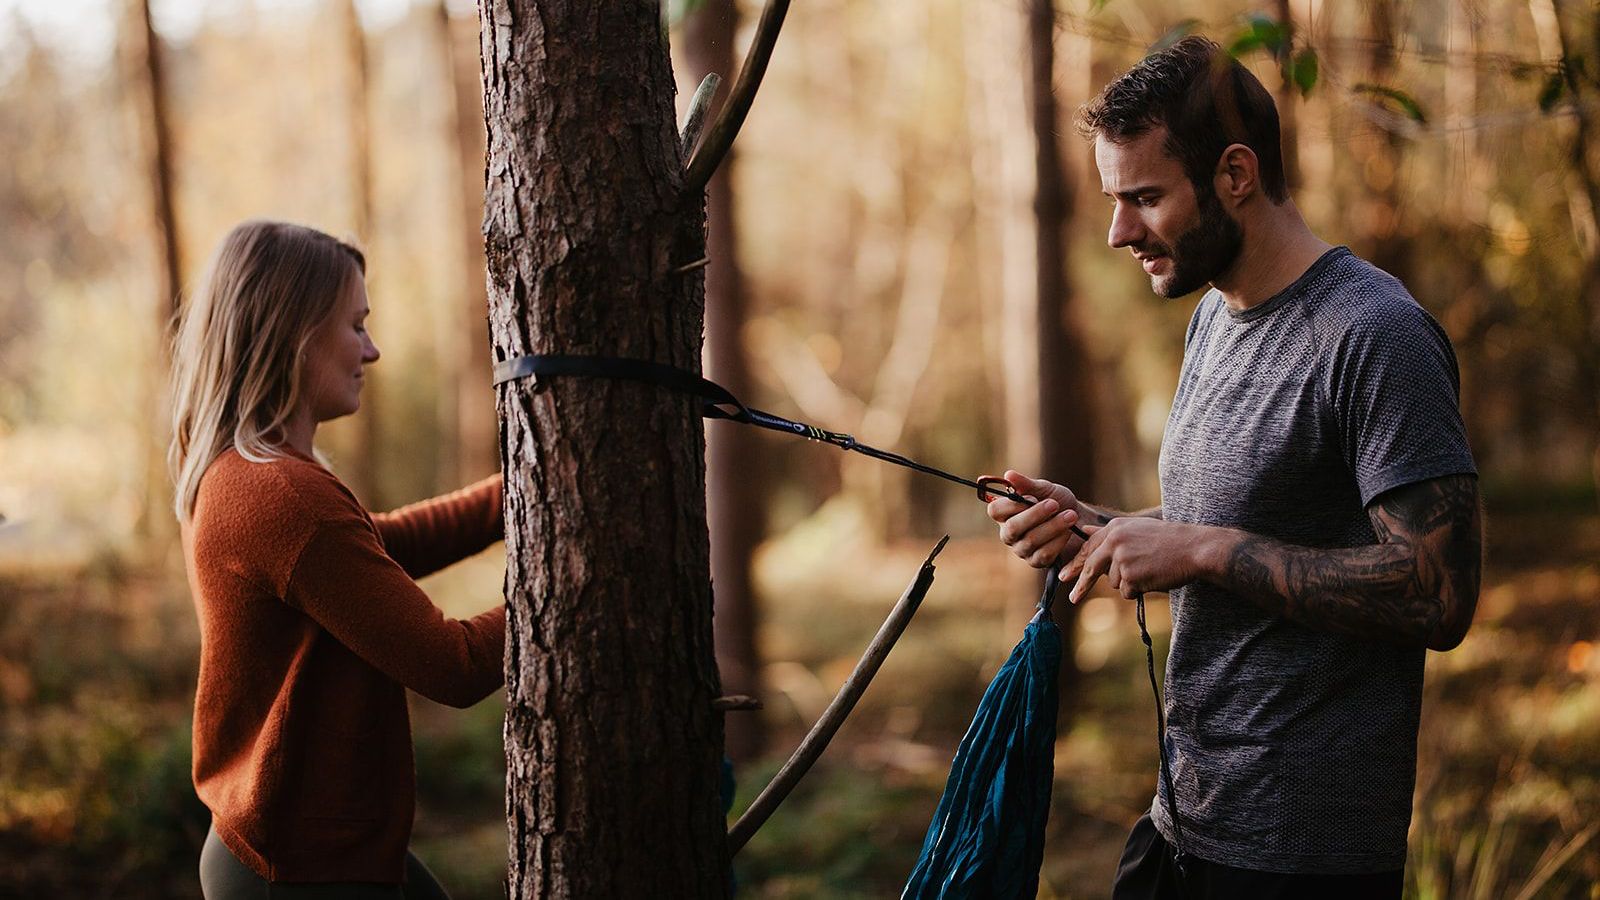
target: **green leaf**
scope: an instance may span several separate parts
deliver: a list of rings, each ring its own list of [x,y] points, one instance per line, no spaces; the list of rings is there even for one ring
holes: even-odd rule
[[[1155,52],[1169,47],[1196,31],[1201,24],[1198,19],[1190,18],[1180,21],[1172,26],[1155,42],[1148,48],[1148,52]]]
[[[1549,73],[1538,96],[1538,104],[1541,112],[1550,113],[1561,99],[1567,88],[1565,73],[1560,68]]]
[[[1427,118],[1420,104],[1408,94],[1398,89],[1386,86],[1363,83],[1352,86],[1353,92],[1367,95],[1387,107],[1395,109],[1419,124],[1427,124]]]
[[[1291,77],[1293,81],[1300,89],[1303,96],[1308,96],[1317,82],[1319,74],[1319,62],[1316,52],[1313,48],[1307,47],[1300,50],[1294,57],[1291,67]]]
[[[1284,48],[1285,30],[1280,23],[1257,12],[1248,17],[1244,27],[1233,39],[1228,48],[1228,53],[1236,58],[1255,49],[1263,49],[1275,57],[1281,55]]]

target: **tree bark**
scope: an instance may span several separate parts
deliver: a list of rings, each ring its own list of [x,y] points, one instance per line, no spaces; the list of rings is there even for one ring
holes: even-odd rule
[[[696,402],[656,387],[614,380],[566,378],[501,385],[497,397],[506,474],[507,715],[505,727],[510,894],[514,897],[720,897],[728,895],[728,860],[719,788],[723,722],[711,706],[720,689],[714,660],[702,425]],[[704,288],[701,270],[673,271],[704,254],[704,197],[679,198],[683,164],[674,123],[672,73],[658,7],[650,2],[592,3],[581,0],[486,0],[480,5],[482,66],[488,139],[485,227],[493,353],[500,360],[533,352],[639,357],[698,371]]]
[[[1034,178],[1036,342],[1038,359],[1038,424],[1041,470],[1047,478],[1067,485],[1085,498],[1095,496],[1093,373],[1068,278],[1067,263],[1067,228],[1072,212],[1072,196],[1064,172],[1058,139],[1060,116],[1053,82],[1055,66],[1055,0],[1028,0],[1029,95],[1035,154]],[[1073,652],[1077,628],[1076,605],[1059,603],[1054,611],[1065,649],[1059,679],[1062,710],[1057,722],[1062,731],[1070,728],[1081,676]]]
[[[759,614],[751,577],[751,560],[765,528],[760,446],[754,429],[718,420],[707,427],[707,474],[716,657],[725,692],[761,696],[761,656],[758,637]],[[708,226],[705,279],[706,327],[705,367],[710,377],[743,399],[751,396],[753,383],[742,339],[747,307],[737,255],[737,235],[732,178],[736,149],[730,150],[708,185]],[[684,64],[695,85],[709,72],[722,76],[725,85],[707,113],[707,121],[715,121],[735,77],[733,44],[740,22],[735,0],[706,0],[683,24]],[[731,758],[744,761],[758,756],[765,744],[765,731],[759,710],[736,713],[726,723],[726,749]]]

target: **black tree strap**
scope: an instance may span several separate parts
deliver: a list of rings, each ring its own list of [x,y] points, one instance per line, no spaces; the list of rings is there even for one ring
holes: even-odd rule
[[[729,420],[815,440],[975,489],[983,496],[995,495],[1028,505],[1034,501],[1002,486],[1004,482],[994,479],[975,481],[860,442],[851,435],[784,418],[746,405],[725,388],[694,373],[669,365],[644,360],[597,356],[531,355],[518,357],[495,364],[494,385],[525,377],[584,376],[636,381],[664,387],[702,400],[702,415],[707,418]]]

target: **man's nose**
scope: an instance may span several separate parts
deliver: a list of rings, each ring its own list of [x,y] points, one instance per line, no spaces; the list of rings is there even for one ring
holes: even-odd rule
[[[1114,249],[1136,244],[1142,239],[1144,231],[1142,224],[1133,210],[1123,203],[1118,203],[1114,206],[1111,224],[1107,239],[1108,245]]]

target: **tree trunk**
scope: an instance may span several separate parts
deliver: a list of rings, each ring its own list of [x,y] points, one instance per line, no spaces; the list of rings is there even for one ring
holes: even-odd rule
[[[1277,106],[1280,120],[1281,148],[1283,167],[1287,182],[1291,190],[1299,188],[1301,182],[1298,150],[1297,105],[1297,95],[1298,87],[1291,76],[1289,64],[1293,57],[1294,24],[1291,0],[1275,0],[1281,31],[1281,42],[1278,60],[1281,76],[1277,97]]]
[[[450,360],[450,379],[455,389],[441,392],[442,419],[453,424],[448,476],[441,481],[465,483],[495,472],[500,465],[493,392],[490,387],[491,362],[487,324],[487,306],[482,227],[484,192],[484,133],[479,79],[470,55],[460,52],[447,0],[438,0],[432,13],[442,75],[448,80],[445,144],[451,151],[453,174],[458,185],[458,274],[461,290],[449,352],[441,355]]]
[[[370,258],[373,229],[373,190],[368,103],[368,50],[365,32],[354,0],[337,0],[335,7],[343,46],[345,99],[348,111],[349,133],[348,163],[351,188],[350,203],[351,228],[357,241]],[[376,449],[380,444],[382,372],[369,372],[362,409],[351,430],[347,459],[342,460],[341,472],[361,500],[370,508],[383,508],[388,505],[381,493],[376,463]]]
[[[126,19],[130,82],[136,86],[142,108],[136,120],[147,124],[142,141],[151,190],[152,251],[157,258],[154,314],[158,324],[158,348],[151,372],[154,388],[149,395],[160,398],[154,418],[159,424],[149,438],[145,455],[146,491],[136,532],[153,547],[161,545],[174,528],[168,510],[169,496],[165,459],[167,409],[165,384],[169,368],[170,340],[178,311],[181,276],[180,246],[173,195],[172,140],[160,43],[151,18],[149,0],[131,0]]]
[[[1067,277],[1067,228],[1072,212],[1072,196],[1064,173],[1059,142],[1059,108],[1053,87],[1055,16],[1054,0],[1029,0],[1027,54],[1030,64],[1029,95],[1035,152],[1035,189],[1034,196],[1038,378],[1038,421],[1041,469],[1045,477],[1067,485],[1084,497],[1095,497],[1093,386],[1087,350]],[[1080,677],[1074,654],[1078,607],[1063,603],[1054,610],[1064,649],[1059,682],[1063,708],[1057,722],[1062,731],[1070,728]]]
[[[707,473],[716,656],[725,692],[761,696],[761,657],[758,638],[759,617],[751,577],[751,560],[765,528],[760,446],[754,429],[718,420],[707,427]],[[743,399],[751,396],[753,384],[741,335],[747,311],[737,256],[737,234],[732,185],[736,149],[730,151],[708,185],[708,228],[705,277],[706,331],[705,366],[709,376]],[[709,72],[722,76],[724,86],[706,116],[713,122],[735,79],[733,44],[740,20],[735,0],[707,0],[683,23],[684,66],[696,85]],[[734,714],[726,723],[726,751],[735,761],[755,758],[764,747],[765,731],[759,710]]]
[[[653,386],[605,379],[557,378],[538,386],[524,379],[502,385],[497,396],[506,473],[507,714],[505,728],[511,897],[722,897],[728,894],[728,858],[719,789],[723,723],[710,704],[720,692],[714,658],[702,423],[694,400]],[[485,225],[493,351],[497,360],[537,352],[644,358],[698,371],[704,288],[701,270],[673,271],[704,254],[703,197],[678,198],[683,162],[674,125],[672,73],[658,7],[649,2],[591,3],[584,0],[487,0],[479,6],[489,155]]]
[[[1367,259],[1404,282],[1408,281],[1411,267],[1411,241],[1402,224],[1402,174],[1404,138],[1385,127],[1372,134],[1363,162],[1369,213],[1367,225],[1369,239]],[[1400,11],[1395,0],[1373,0],[1369,7],[1368,21],[1370,40],[1368,61],[1369,81],[1381,85],[1389,85],[1396,67],[1395,39]]]

